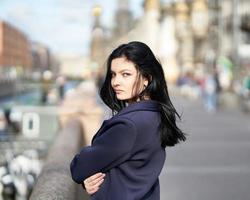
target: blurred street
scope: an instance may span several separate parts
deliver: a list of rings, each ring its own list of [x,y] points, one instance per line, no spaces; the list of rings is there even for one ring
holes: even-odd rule
[[[168,199],[175,200],[183,199],[188,200],[236,200],[245,200],[250,199],[250,190],[249,192],[250,179],[250,115],[246,115],[235,109],[230,109],[222,110],[215,114],[210,114],[204,111],[201,101],[191,101],[181,97],[175,97],[174,102],[182,116],[182,120],[181,124],[183,128],[188,134],[187,142],[175,147],[166,149],[167,155],[166,162],[160,177],[161,183],[161,199],[166,200]]]
[[[166,149],[167,155],[164,167],[160,175],[161,191],[161,200],[177,200],[181,199],[190,200],[213,200],[245,200],[250,198],[250,192],[248,188],[250,181],[250,115],[242,112],[236,107],[220,107],[216,113],[208,113],[204,108],[202,99],[191,100],[179,94],[178,89],[170,89],[170,96],[179,113],[182,115],[182,119],[179,123],[183,130],[188,134],[187,141],[174,147]],[[82,99],[89,100],[88,106],[90,110],[102,108],[102,112],[98,111],[96,114],[98,120],[87,121],[86,125],[90,131],[87,131],[85,137],[87,137],[89,142],[94,133],[93,131],[98,130],[102,117],[106,118],[110,118],[110,113],[106,106],[104,106],[100,99],[94,91],[90,89],[91,93],[86,93]],[[90,84],[83,84],[82,88],[92,88]],[[78,93],[78,100],[82,95]],[[82,197],[82,187],[80,194]]]
[[[191,100],[184,97],[175,89],[173,90],[170,89],[170,95],[178,111],[182,116],[182,121],[178,122],[182,128],[188,135],[186,142],[171,148],[166,149],[167,155],[164,167],[160,175],[161,191],[161,200],[177,200],[181,199],[190,200],[213,200],[246,200],[250,198],[250,192],[248,188],[250,181],[250,115],[242,112],[237,108],[233,107],[220,107],[217,113],[208,113],[205,109],[201,99]],[[99,97],[95,100],[92,92],[92,105],[98,103],[98,107],[103,108],[104,118],[108,118],[111,114],[108,110],[101,102]],[[93,136],[93,132],[89,131],[86,135],[89,139]],[[92,130],[97,130],[99,127],[92,127]],[[98,126],[101,124],[95,123],[94,126]],[[80,196],[83,195],[81,190]]]

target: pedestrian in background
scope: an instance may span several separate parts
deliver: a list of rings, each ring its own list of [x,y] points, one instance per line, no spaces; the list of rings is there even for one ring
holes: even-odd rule
[[[205,84],[205,88],[204,86],[205,94],[205,108],[208,112],[212,113],[216,111],[217,108],[216,103],[216,84],[214,76],[212,74],[208,73],[207,75],[206,73]]]
[[[58,93],[60,101],[62,101],[64,99],[65,93],[66,78],[65,76],[59,76],[56,80],[57,85],[58,89]]]
[[[104,102],[113,112],[113,117],[108,120],[104,120],[103,124],[92,140],[92,145],[81,149],[80,153],[75,156],[71,163],[71,174],[74,181],[83,185],[92,200],[140,200],[144,199],[156,200],[160,199],[160,195],[159,176],[165,161],[165,147],[174,145],[186,139],[185,134],[176,126],[176,119],[180,117],[170,100],[166,83],[162,67],[155,57],[153,53],[146,44],[139,42],[129,42],[131,43],[121,45],[112,52],[107,61],[107,71],[105,79],[100,91],[101,98]]]
[[[243,87],[247,94],[246,94],[249,98],[250,96],[250,73],[247,73],[249,74],[245,76],[243,80]]]

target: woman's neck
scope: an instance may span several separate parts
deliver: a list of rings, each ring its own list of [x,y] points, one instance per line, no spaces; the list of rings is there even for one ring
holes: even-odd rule
[[[150,100],[150,97],[146,96],[142,99],[138,98],[136,100],[132,100],[132,99],[125,102],[126,107],[131,104],[137,102],[145,100]]]

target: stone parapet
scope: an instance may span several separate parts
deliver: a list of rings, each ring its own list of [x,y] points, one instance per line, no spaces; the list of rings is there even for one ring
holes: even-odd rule
[[[84,145],[82,137],[83,135],[83,130],[82,123],[78,120],[73,120],[68,123],[62,130],[58,135],[55,141],[50,150],[41,173],[31,195],[30,200],[60,200],[62,199],[73,200],[77,199],[76,195],[79,186],[72,181],[70,173],[70,163],[73,157],[79,150],[82,145]]]

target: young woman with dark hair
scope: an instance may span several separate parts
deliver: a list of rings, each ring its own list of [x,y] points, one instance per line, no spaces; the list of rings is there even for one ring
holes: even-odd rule
[[[84,147],[74,158],[71,163],[71,172],[73,180],[78,183],[83,185],[92,200],[156,200],[160,199],[159,180],[158,178],[165,161],[165,146],[173,146],[181,141],[186,141],[185,134],[176,126],[176,119],[180,117],[170,100],[162,66],[158,61],[149,47],[145,43],[135,41],[127,44],[122,44],[111,53],[107,61],[107,72],[106,77],[100,91],[100,95],[105,104],[113,111],[113,118],[104,121],[101,127],[92,140],[91,146]]]

